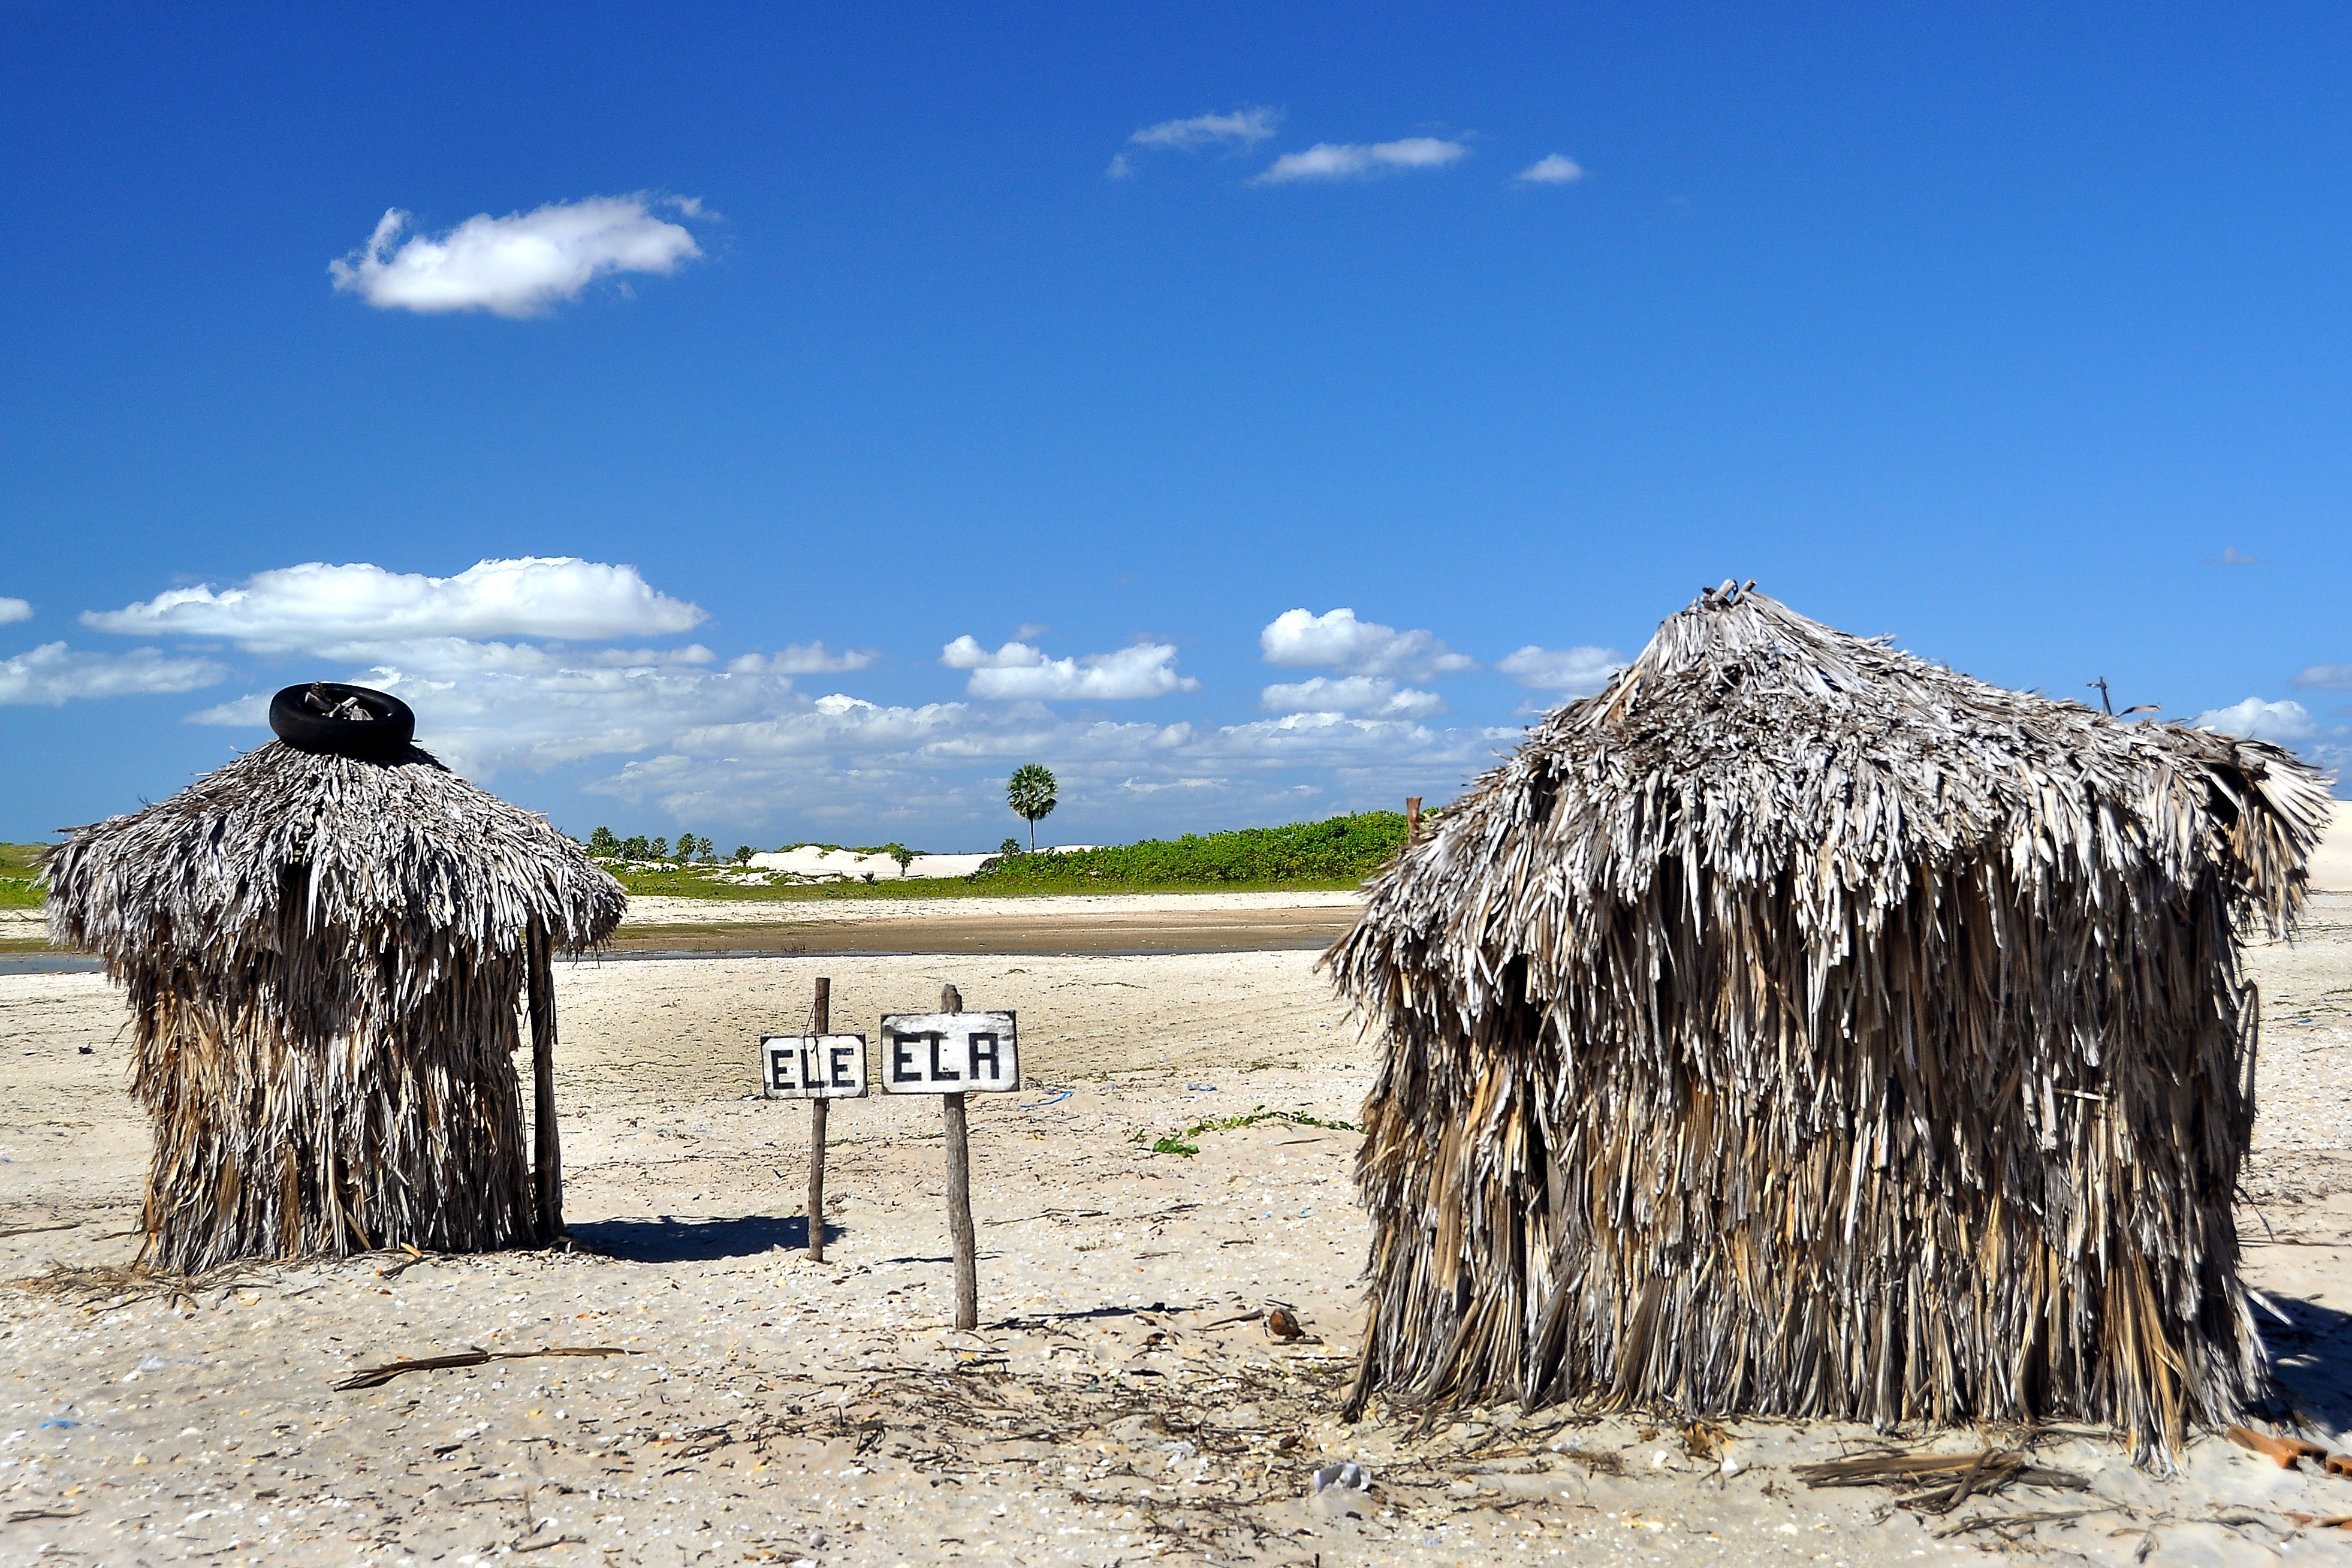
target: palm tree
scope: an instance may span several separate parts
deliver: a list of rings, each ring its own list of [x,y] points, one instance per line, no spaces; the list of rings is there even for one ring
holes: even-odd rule
[[[1034,853],[1035,823],[1052,813],[1056,804],[1056,782],[1054,774],[1043,765],[1034,763],[1020,765],[1008,780],[1007,796],[1010,808],[1030,824],[1030,852]]]

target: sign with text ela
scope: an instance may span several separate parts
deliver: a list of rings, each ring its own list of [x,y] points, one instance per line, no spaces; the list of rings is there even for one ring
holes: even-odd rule
[[[1016,1090],[1020,1088],[1015,1016],[1012,1012],[967,1012],[952,1014],[885,1015],[881,1021],[881,1072],[885,1092],[948,1094]]]
[[[866,1037],[860,1034],[765,1037],[761,1039],[762,1094],[771,1098],[863,1098],[867,1092]]]

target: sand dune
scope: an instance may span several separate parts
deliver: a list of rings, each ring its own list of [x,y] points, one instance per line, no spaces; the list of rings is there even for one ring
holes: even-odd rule
[[[2333,819],[2310,865],[2311,885],[2317,889],[2335,891],[2352,891],[2352,803],[2338,801],[2334,807]]]

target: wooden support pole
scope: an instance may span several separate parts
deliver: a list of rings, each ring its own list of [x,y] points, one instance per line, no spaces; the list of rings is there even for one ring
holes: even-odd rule
[[[829,1100],[822,1097],[812,1100],[812,1140],[806,1205],[808,1232],[807,1255],[811,1261],[820,1263],[824,1260],[824,1173]],[[830,977],[815,978],[811,1032],[820,1037],[830,1033]]]
[[[955,1329],[969,1330],[977,1328],[976,1236],[970,1204],[970,1178],[965,1094],[950,1094],[942,1097],[947,1146],[947,1194],[955,1281]],[[961,1013],[961,996],[955,985],[942,986],[940,1011],[949,1014]]]
[[[1417,841],[1420,830],[1423,797],[1414,796],[1406,798],[1406,813],[1409,844]]]
[[[553,1060],[557,1034],[550,938],[543,922],[535,918],[528,927],[526,961],[530,1021],[531,1029],[534,1091],[534,1191],[537,1234],[541,1245],[550,1245],[564,1235],[562,1207],[562,1172],[554,1090]]]

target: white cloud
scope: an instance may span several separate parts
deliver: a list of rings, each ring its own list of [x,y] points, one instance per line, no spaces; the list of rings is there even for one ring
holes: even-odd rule
[[[811,701],[802,698],[767,720],[689,729],[660,753],[638,758],[588,789],[625,801],[656,801],[674,813],[748,822],[779,811],[861,824],[969,822],[969,844],[992,844],[1005,831],[1002,778],[1013,763],[1046,758],[1061,779],[1065,815],[1096,810],[1123,818],[1140,797],[1212,802],[1216,821],[1294,819],[1303,809],[1334,809],[1418,793],[1441,797],[1491,763],[1499,749],[1522,738],[1517,730],[1434,730],[1406,721],[1312,712],[1225,727],[1063,720],[1040,703],[976,705],[956,702],[893,709],[835,694]],[[1139,820],[1138,832],[1170,832],[1173,805]]]
[[[169,656],[152,648],[140,648],[118,655],[74,652],[61,640],[0,661],[0,705],[44,704],[57,707],[71,700],[139,694],[184,692],[224,680],[231,673],[226,667],[206,658]]]
[[[1453,651],[1428,630],[1400,631],[1383,624],[1358,620],[1352,609],[1341,606],[1318,616],[1301,607],[1284,612],[1261,631],[1261,648],[1265,662],[1286,668],[1332,668],[1348,674],[1400,676],[1411,679],[1476,668],[1475,660]]]
[[[1562,154],[1553,153],[1540,159],[1517,174],[1514,178],[1519,182],[1534,184],[1559,184],[1573,183],[1583,179],[1585,171],[1572,160]]]
[[[34,606],[28,602],[22,599],[0,596],[0,625],[16,623],[31,618],[34,613]]]
[[[1145,699],[1199,689],[1198,680],[1178,675],[1172,667],[1178,651],[1172,644],[1140,643],[1113,653],[1052,659],[1033,645],[1015,640],[991,653],[967,634],[944,647],[940,661],[948,668],[971,670],[967,694],[983,699],[1043,700]]]
[[[1125,179],[1134,176],[1135,169],[1124,153],[1114,155],[1105,172],[1106,178]]]
[[[374,307],[430,313],[482,309],[510,319],[537,315],[559,300],[573,299],[600,276],[622,272],[665,274],[702,253],[686,227],[654,216],[641,196],[589,198],[499,217],[480,213],[436,238],[417,233],[394,249],[410,217],[398,208],[388,210],[362,247],[328,265],[336,290],[357,293]],[[700,216],[700,203],[688,197],[672,203],[684,216]]]
[[[828,650],[822,641],[805,645],[790,645],[772,656],[746,655],[731,662],[729,669],[737,673],[772,673],[786,675],[831,674],[864,670],[878,661],[878,652],[871,649],[845,649],[836,653]]]
[[[2239,552],[2233,547],[2225,547],[2219,557],[2208,558],[2203,563],[2210,566],[2238,567],[2259,565],[2263,563],[2259,557]]]
[[[1264,107],[1250,107],[1222,114],[1213,113],[1161,121],[1135,132],[1129,140],[1137,146],[1158,149],[1190,150],[1221,144],[1252,147],[1274,136],[1282,118],[1281,110]]]
[[[1147,796],[1171,790],[1221,790],[1227,787],[1229,781],[1223,778],[1202,777],[1189,777],[1154,782],[1130,776],[1121,782],[1118,787],[1125,792]]]
[[[581,652],[563,652],[558,644],[535,651],[545,654],[551,659],[584,660],[592,665],[626,667],[646,666],[704,666],[717,662],[713,651],[699,644],[691,644],[677,649],[602,649]],[[392,645],[404,651],[415,648],[417,643]],[[731,668],[743,664],[740,658]],[[756,660],[757,655],[744,657]]]
[[[530,677],[555,676],[572,670],[692,669],[715,664],[718,656],[699,643],[678,648],[584,648],[448,637],[422,638],[360,643],[325,650],[321,657],[400,669],[410,675],[456,679],[478,674]],[[730,668],[739,673],[765,673],[766,661],[755,655],[736,661]]]
[[[2269,701],[2252,696],[2237,704],[2200,713],[2189,723],[2194,727],[2213,730],[2247,738],[2293,745],[2315,739],[2319,733],[2317,724],[2308,711],[2293,700]]]
[[[367,563],[310,563],[260,573],[241,586],[216,591],[209,584],[173,590],[117,611],[84,613],[80,620],[94,629],[128,635],[178,635],[230,638],[258,652],[308,651],[366,658],[379,644],[439,637],[529,636],[588,640],[685,632],[707,618],[702,609],[653,590],[635,567],[565,558],[485,560],[452,578],[395,574]]]
[[[1468,148],[1464,142],[1419,136],[1373,144],[1319,143],[1306,151],[1283,155],[1257,177],[1255,183],[1278,184],[1309,180],[1339,180],[1361,178],[1405,170],[1442,168],[1467,155]]]
[[[418,742],[470,777],[485,780],[505,766],[538,768],[599,756],[642,753],[666,747],[692,728],[752,719],[803,703],[789,678],[767,668],[713,669],[713,656],[698,646],[680,650],[568,649],[454,638],[423,638],[389,651],[381,662],[352,672],[357,682],[400,695],[417,712]],[[257,693],[190,715],[194,722],[254,728],[267,723],[267,695]]]
[[[663,752],[629,763],[616,773],[586,786],[593,792],[631,801],[654,798],[669,809],[756,819],[779,807],[869,823],[950,814],[992,821],[1003,813],[1002,777],[1014,763],[1051,755],[1068,800],[1090,763],[1110,756],[1123,770],[1163,749],[1169,731],[1155,726],[1066,722],[1035,703],[978,707],[957,701],[910,707],[884,706],[837,692],[814,700],[796,697],[758,719],[682,729]],[[973,841],[993,843],[993,832]]]
[[[1525,688],[1580,698],[1599,691],[1623,665],[1623,658],[1612,648],[1580,647],[1553,651],[1529,644],[1497,662],[1495,668]]]
[[[2308,666],[2293,678],[2295,685],[2331,690],[2352,690],[2352,664],[2325,664]]]
[[[999,668],[1034,667],[1044,662],[1044,656],[1038,649],[1019,640],[1008,642],[993,654],[967,633],[959,637],[941,649],[940,663],[950,668],[971,669]]]
[[[725,657],[702,645],[646,647],[646,633],[674,634],[707,618],[693,605],[656,594],[634,569],[569,561],[488,563],[451,579],[398,575],[372,566],[312,565],[264,574],[234,587],[185,590],[89,618],[106,630],[195,636],[329,665],[265,675],[248,664],[239,697],[189,716],[266,739],[267,691],[298,676],[327,672],[398,693],[417,710],[419,742],[465,774],[486,782],[503,770],[567,770],[584,791],[690,814],[694,826],[749,825],[782,815],[860,835],[970,834],[967,847],[992,844],[1004,833],[1002,777],[1016,763],[1044,759],[1062,776],[1066,816],[1098,823],[1088,834],[1155,833],[1365,805],[1415,794],[1441,797],[1475,774],[1518,731],[1435,728],[1441,700],[1410,684],[1424,672],[1473,667],[1430,635],[1301,610],[1278,622],[1268,646],[1327,662],[1328,669],[1268,690],[1276,705],[1315,709],[1225,727],[1067,716],[1051,703],[1146,698],[1202,689],[1164,639],[1086,658],[1049,658],[1034,624],[994,648],[964,636],[940,650],[943,666],[968,672],[968,697],[905,706],[797,689],[795,677],[844,675],[877,664],[875,652],[811,642]],[[46,700],[107,689],[185,689],[228,674],[205,659],[167,660],[152,649],[110,661],[56,647],[7,664],[11,700]]]
[[[1317,677],[1302,682],[1265,686],[1261,694],[1261,706],[1269,712],[1286,713],[1304,711],[1360,712],[1376,717],[1418,719],[1438,716],[1448,710],[1442,698],[1433,691],[1400,687],[1394,680],[1373,676],[1351,676],[1338,679]]]

